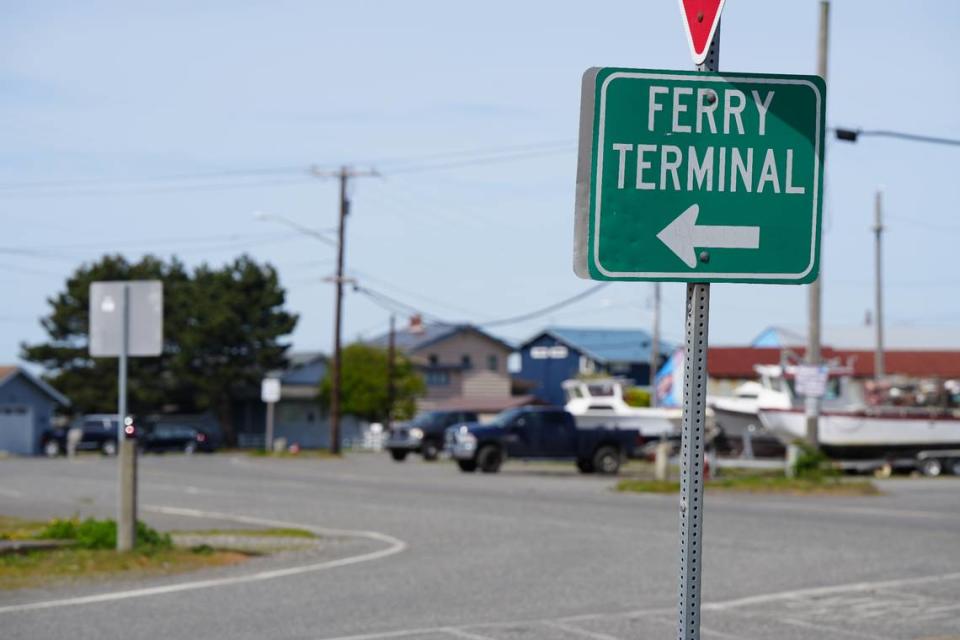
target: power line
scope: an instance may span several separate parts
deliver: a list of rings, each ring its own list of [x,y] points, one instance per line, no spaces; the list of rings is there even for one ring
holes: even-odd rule
[[[306,174],[308,168],[301,166],[291,166],[268,169],[242,170],[230,170],[210,172],[186,173],[125,179],[105,178],[88,178],[0,183],[0,191],[46,187],[76,187],[131,183],[138,184],[156,182],[190,181],[217,178],[240,178],[274,176],[297,173]]]
[[[121,179],[101,177],[0,183],[0,195],[12,198],[74,196],[133,195],[275,186],[290,186],[304,184],[323,167],[303,165],[241,170],[226,170]],[[574,147],[572,141],[560,140],[524,144],[398,157],[386,160],[384,164],[396,166],[388,173],[415,173],[513,161],[572,151]]]
[[[470,160],[454,161],[442,163],[430,163],[403,167],[389,171],[388,175],[446,170],[459,168],[508,162],[546,156],[571,153],[575,151],[575,147],[566,147],[559,149],[524,152],[480,158]]]
[[[139,188],[135,186],[126,187],[122,185],[114,188],[68,189],[41,191],[33,191],[27,190],[8,192],[0,195],[9,199],[18,198],[45,198],[71,196],[140,195],[152,195],[170,193],[202,191],[221,191],[225,190],[274,186],[294,186],[303,185],[311,181],[310,178],[292,178],[241,182],[183,185],[174,185]]]
[[[386,166],[407,163],[414,161],[421,161],[459,158],[467,156],[482,156],[534,151],[559,146],[569,147],[576,144],[576,140],[565,139],[559,140],[546,141],[469,150],[462,150],[447,152],[440,152],[413,156],[372,159],[364,161],[359,164],[375,164],[379,166]]]
[[[369,299],[382,308],[389,311],[406,315],[418,315],[432,322],[440,324],[455,324],[432,314],[425,312],[420,308],[403,302],[392,297],[364,286],[358,284],[354,284],[353,291],[367,296]]]
[[[474,317],[478,315],[474,311],[456,306],[440,300],[412,291],[403,288],[366,272],[351,268],[351,272],[359,276],[363,279],[373,281],[409,296],[420,299],[430,304],[438,305],[460,313],[464,313]]]
[[[609,285],[609,282],[602,282],[582,292],[558,302],[525,314],[488,322],[480,323],[479,326],[486,327],[492,327],[518,323],[527,321],[536,318],[577,302],[595,294]]]

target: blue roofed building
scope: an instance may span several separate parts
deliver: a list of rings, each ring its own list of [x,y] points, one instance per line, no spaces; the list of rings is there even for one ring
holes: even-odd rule
[[[650,386],[652,339],[648,332],[636,329],[548,327],[520,345],[520,370],[514,372],[514,378],[530,387],[530,392],[547,403],[562,405],[565,401],[561,383],[582,374],[605,374],[625,378],[640,386]],[[658,363],[654,369],[659,369],[677,345],[660,340]]]

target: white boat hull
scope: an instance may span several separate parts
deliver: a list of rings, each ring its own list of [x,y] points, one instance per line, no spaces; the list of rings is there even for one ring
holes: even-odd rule
[[[915,412],[828,412],[820,414],[818,430],[818,438],[823,449],[832,455],[836,453],[859,457],[912,452],[942,448],[960,448],[960,417],[941,414],[919,414]],[[787,444],[806,435],[806,419],[803,410],[760,410],[760,418],[766,428],[775,433]]]
[[[682,419],[682,410],[669,408],[656,408],[644,409],[636,408],[629,415],[599,412],[589,412],[574,416],[577,426],[584,429],[605,427],[609,428],[632,429],[638,430],[643,437],[649,439],[672,435],[678,433]]]

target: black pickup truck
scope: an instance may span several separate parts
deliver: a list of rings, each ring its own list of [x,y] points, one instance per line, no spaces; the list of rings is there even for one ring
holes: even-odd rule
[[[448,428],[445,437],[446,448],[464,473],[478,470],[487,473],[497,473],[506,457],[529,459],[575,459],[579,470],[584,473],[617,474],[624,458],[633,455],[635,449],[644,443],[638,430],[598,427],[578,430],[572,415],[563,409],[554,407],[521,407],[502,412],[490,422],[484,424],[472,423]]]

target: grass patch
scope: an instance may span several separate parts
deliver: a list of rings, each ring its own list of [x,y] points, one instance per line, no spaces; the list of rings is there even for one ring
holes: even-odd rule
[[[56,583],[111,577],[134,577],[168,575],[205,568],[235,564],[247,560],[248,554],[231,551],[181,549],[177,548],[141,550],[123,553],[105,549],[86,549],[73,547],[49,551],[40,551],[0,556],[0,590],[46,586]]]
[[[725,476],[707,481],[704,485],[708,491],[724,491],[802,495],[829,495],[862,496],[878,495],[880,492],[872,482],[860,479],[850,480],[833,476],[821,476],[788,478],[781,474],[759,474]],[[617,491],[662,494],[675,493],[679,491],[679,482],[626,479],[619,482],[616,487]]]
[[[43,530],[47,523],[38,521],[32,521],[5,516],[0,516],[0,540],[24,540],[35,539],[38,534]]]
[[[77,518],[55,519],[45,523],[0,516],[0,540],[39,540],[52,539],[73,541],[72,546],[51,550],[38,550],[0,555],[0,590],[45,586],[82,579],[94,579],[110,577],[134,577],[166,575],[240,563],[252,554],[239,551],[216,549],[206,545],[198,545],[190,549],[174,547],[170,534],[159,532],[141,522],[137,522],[137,546],[132,552],[116,553],[116,523],[111,520],[82,519]],[[274,529],[265,532],[243,531],[248,535],[302,536],[311,533],[298,530]]]

